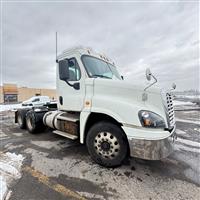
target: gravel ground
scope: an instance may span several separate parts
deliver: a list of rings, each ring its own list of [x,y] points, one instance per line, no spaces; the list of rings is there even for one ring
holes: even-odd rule
[[[176,141],[174,153],[167,158],[160,161],[148,161],[132,158],[126,161],[121,167],[108,169],[100,166],[96,164],[90,159],[85,146],[75,142],[54,134],[49,130],[43,133],[34,135],[30,134],[25,130],[21,130],[14,122],[14,116],[13,112],[0,112],[1,127],[0,132],[1,138],[0,153],[0,161],[6,152],[22,155],[24,159],[21,171],[21,175],[19,179],[13,179],[11,183],[9,181],[7,198],[11,200],[44,200],[81,199],[89,199],[100,200],[107,199],[111,200],[120,199],[126,200],[135,199],[164,199],[199,199],[200,189],[200,141],[199,136],[200,132],[199,117],[199,110],[176,111],[177,123],[177,130],[178,140]]]

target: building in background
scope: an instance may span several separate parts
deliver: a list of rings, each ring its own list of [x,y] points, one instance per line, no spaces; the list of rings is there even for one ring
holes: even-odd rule
[[[33,96],[40,96],[40,95],[44,96],[48,96],[51,98],[49,99],[55,100],[56,98],[56,90],[54,89],[47,89],[35,88],[21,87],[17,87],[17,85],[15,84],[3,84],[3,86],[0,86],[0,103],[15,103],[24,101],[32,97]]]

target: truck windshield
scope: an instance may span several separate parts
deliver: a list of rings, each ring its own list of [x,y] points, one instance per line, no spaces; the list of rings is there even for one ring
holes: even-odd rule
[[[112,79],[120,79],[121,81],[121,77],[118,72],[115,66],[111,65],[111,64],[104,61],[100,59],[90,56],[84,55],[83,57],[82,55],[82,60],[87,72],[90,77],[96,77]]]

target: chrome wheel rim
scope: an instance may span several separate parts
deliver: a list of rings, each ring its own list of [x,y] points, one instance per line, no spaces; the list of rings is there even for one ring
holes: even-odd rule
[[[17,120],[19,125],[21,126],[22,124],[22,117],[19,115],[18,114]]]
[[[94,142],[94,146],[96,150],[97,153],[101,156],[107,159],[114,159],[119,153],[120,149],[120,145],[118,140],[112,133],[108,132],[99,132],[95,138]]]
[[[34,129],[33,128],[32,124],[32,120],[31,117],[28,117],[27,120],[27,125],[30,130]]]

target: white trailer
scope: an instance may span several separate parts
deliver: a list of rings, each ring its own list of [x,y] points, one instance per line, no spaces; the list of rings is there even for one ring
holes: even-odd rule
[[[93,160],[102,165],[108,167],[112,167],[120,165],[127,156],[136,157],[151,160],[158,160],[168,156],[173,151],[173,144],[175,137],[175,122],[173,105],[171,93],[160,89],[152,84],[146,87],[139,85],[134,85],[126,82],[119,74],[116,67],[112,61],[103,55],[96,53],[88,48],[75,48],[63,52],[57,59],[57,72],[56,79],[57,85],[58,105],[47,105],[40,107],[34,107],[31,109],[23,109],[17,110],[15,117],[21,128],[27,128],[29,132],[33,133],[44,130],[45,126],[53,128],[55,133],[74,140],[79,140],[79,142],[86,145]],[[146,74],[148,80],[155,78],[147,69]]]

